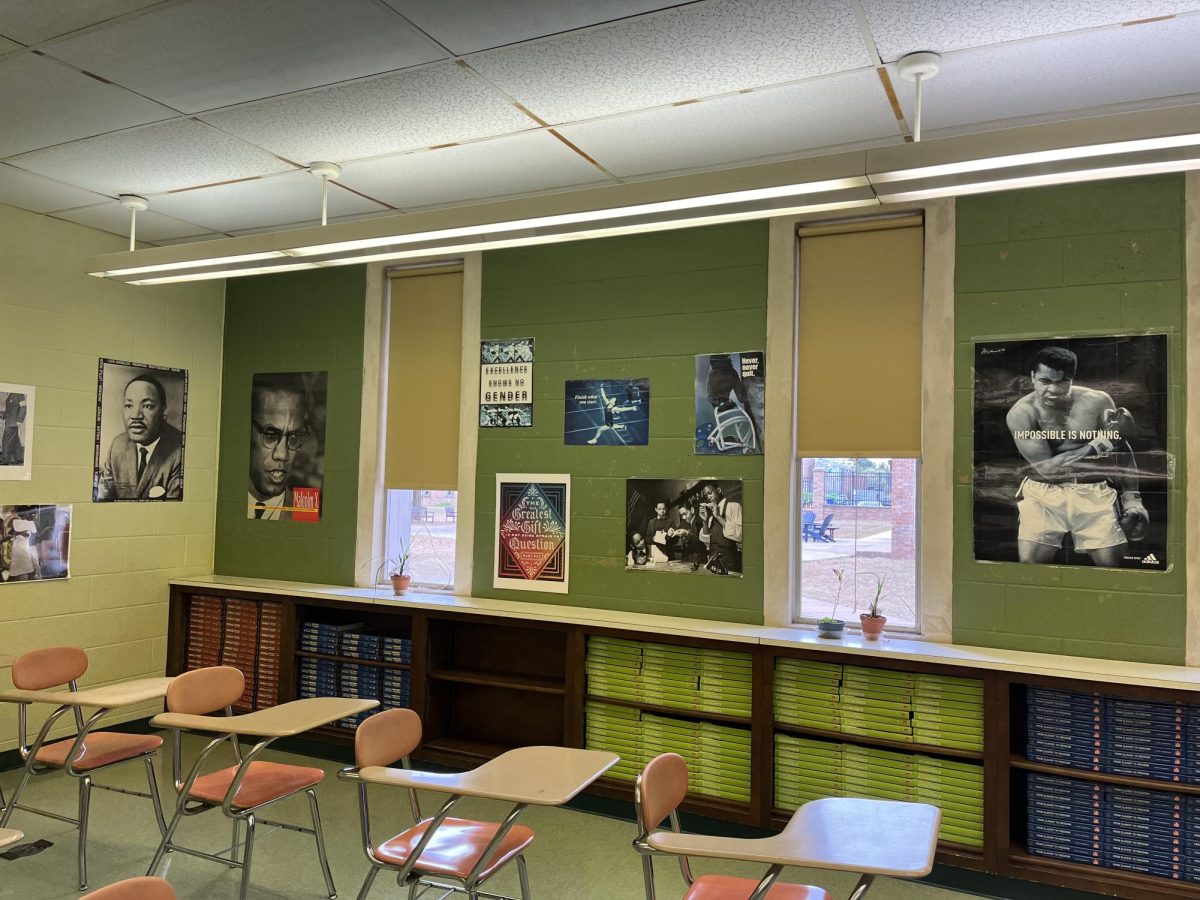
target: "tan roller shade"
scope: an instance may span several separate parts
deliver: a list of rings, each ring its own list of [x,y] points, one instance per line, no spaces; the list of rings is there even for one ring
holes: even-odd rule
[[[387,436],[385,452],[385,484],[388,489],[415,489],[457,490],[463,285],[461,269],[440,269],[391,272],[387,381]]]
[[[828,225],[809,232],[800,228],[797,396],[797,456],[918,457],[921,449],[921,364],[923,229],[918,218],[868,221],[832,234]]]

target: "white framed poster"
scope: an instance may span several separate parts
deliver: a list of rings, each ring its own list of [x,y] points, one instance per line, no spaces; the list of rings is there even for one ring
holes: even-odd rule
[[[69,552],[72,505],[40,505],[0,506],[0,585],[69,578]]]
[[[567,593],[569,580],[569,523],[570,475],[516,474],[496,474],[496,531],[493,587],[540,592]]]
[[[0,382],[0,480],[30,480],[31,474],[35,411],[35,386],[4,383]]]

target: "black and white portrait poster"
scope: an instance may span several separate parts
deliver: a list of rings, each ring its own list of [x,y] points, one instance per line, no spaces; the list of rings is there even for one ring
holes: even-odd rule
[[[184,456],[187,409],[187,371],[182,369],[167,368],[108,359],[99,359],[93,493],[94,502],[129,501],[182,501],[184,496]]]
[[[569,586],[570,475],[496,474],[496,529],[494,587],[566,594]]]
[[[649,443],[650,388],[648,378],[628,379],[567,381],[565,387],[564,444],[568,445],[643,446]]]
[[[481,341],[481,363],[479,427],[533,427],[533,382],[534,338],[517,339]]]
[[[249,442],[250,457],[247,518],[268,521],[318,522],[321,518],[328,389],[328,372],[256,373],[252,379]]]
[[[69,547],[72,506],[68,505],[28,505],[24,506],[0,506],[0,584],[67,578],[69,574]]]
[[[762,455],[765,432],[765,353],[761,350],[695,356],[695,410],[696,414],[695,453],[702,455]]]
[[[30,385],[9,384],[0,382],[0,480],[30,480],[32,463],[32,443],[34,434],[35,398],[35,387]]]
[[[663,572],[741,577],[743,540],[743,481],[736,479],[627,479],[625,569]]]
[[[976,560],[1163,570],[1169,566],[1167,539],[1167,402],[1168,360],[1165,334],[982,342],[974,344],[974,544]]]

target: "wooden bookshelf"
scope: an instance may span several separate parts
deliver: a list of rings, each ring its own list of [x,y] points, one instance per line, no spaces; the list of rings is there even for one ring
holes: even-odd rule
[[[825,647],[778,647],[696,636],[646,634],[636,630],[561,621],[515,619],[468,610],[420,608],[245,590],[234,587],[173,585],[167,655],[167,674],[177,674],[187,668],[187,607],[191,596],[279,603],[282,613],[278,675],[279,703],[295,699],[297,662],[308,659],[410,671],[410,706],[423,718],[426,740],[414,756],[424,762],[471,768],[513,747],[532,744],[585,745],[584,705],[594,702],[749,730],[751,746],[751,802],[736,803],[693,793],[683,804],[687,812],[765,829],[782,827],[791,813],[775,807],[775,735],[784,734],[981,764],[984,789],[984,840],[981,848],[942,841],[937,848],[938,862],[1008,877],[1137,900],[1175,897],[1200,899],[1200,884],[1047,858],[1029,853],[1025,841],[1027,812],[1024,785],[1029,772],[1146,790],[1200,797],[1200,785],[1108,774],[1032,762],[1024,756],[1026,686],[1104,693],[1136,699],[1200,701],[1200,695],[1182,688],[1089,681],[1068,675],[1032,674],[888,656],[866,657]],[[844,665],[953,676],[981,681],[984,687],[984,749],[970,750],[853,734],[779,722],[774,717],[774,676],[777,659],[798,658]],[[750,654],[753,662],[752,715],[744,716],[589,694],[585,668],[587,638],[603,634],[632,641],[705,647]],[[300,626],[307,620],[339,625],[361,622],[372,632],[411,638],[411,663],[392,663],[299,650]],[[630,802],[633,781],[604,777],[594,785],[591,792]],[[311,732],[314,738],[343,746],[353,742],[353,730],[331,726]]]

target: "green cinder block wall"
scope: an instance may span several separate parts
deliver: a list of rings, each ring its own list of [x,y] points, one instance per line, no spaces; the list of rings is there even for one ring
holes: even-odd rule
[[[1183,664],[1186,608],[1184,546],[1185,321],[1186,287],[1184,268],[1184,177],[1175,174],[959,198],[957,205],[956,297],[955,522],[953,618],[956,643],[1160,663]],[[1132,333],[1167,332],[1169,359],[1168,451],[1179,461],[1168,496],[1171,569],[1164,573],[974,561],[972,543],[973,341],[980,339]]]
[[[347,585],[354,584],[354,571],[365,313],[366,268],[361,266],[229,280],[227,287],[215,557],[215,570],[218,574]],[[254,521],[246,518],[252,376],[257,372],[328,371],[328,408],[322,517],[319,523]]]
[[[763,457],[719,457],[694,455],[694,355],[766,348],[767,223],[758,222],[491,252],[484,255],[481,325],[483,339],[535,337],[534,427],[523,429],[481,429],[478,445],[473,593],[479,596],[761,624],[763,603],[762,507]],[[744,577],[740,579],[624,571],[626,477],[683,478],[703,476],[744,480]],[[495,473],[571,473],[571,547],[569,595],[493,589]],[[650,445],[643,447],[564,446],[564,385],[567,380],[649,377],[651,398]],[[768,366],[791,362],[768,359]]]

